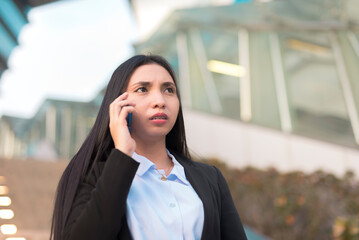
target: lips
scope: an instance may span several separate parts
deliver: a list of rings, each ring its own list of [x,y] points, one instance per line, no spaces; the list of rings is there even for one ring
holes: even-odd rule
[[[150,117],[150,120],[156,120],[158,119],[163,120],[167,120],[168,118],[168,116],[164,113],[157,113],[153,115]]]

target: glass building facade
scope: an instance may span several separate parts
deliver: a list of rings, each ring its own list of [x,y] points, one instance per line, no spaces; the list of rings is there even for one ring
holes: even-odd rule
[[[353,148],[359,149],[359,67],[359,20],[352,17],[348,8],[358,6],[353,2],[347,1],[347,6],[334,1],[308,1],[298,4],[293,1],[274,1],[267,3],[236,4],[229,6],[181,10],[176,12],[146,41],[136,45],[137,53],[153,53],[165,56],[175,68],[179,78],[185,107],[197,110],[275,129],[285,132],[325,141]]]
[[[204,7],[179,10],[172,13],[147,40],[135,44],[136,53],[153,53],[165,56],[173,66],[179,80],[183,104],[186,108],[216,116],[228,118],[242,123],[255,125],[290,134],[302,136],[358,150],[359,146],[359,53],[359,18],[354,10],[359,8],[359,3],[352,0],[345,1],[323,0],[304,0],[300,2],[294,1],[283,1],[239,3],[227,6]],[[50,141],[59,157],[68,158],[74,154],[92,126],[104,93],[104,89],[89,104],[52,100],[45,101],[34,118],[24,121],[16,127],[13,118],[3,116],[2,121],[7,130],[2,132],[0,143],[0,154],[9,156],[34,154],[35,147],[43,138]],[[10,143],[12,150],[7,147]]]
[[[0,77],[2,72],[6,70],[7,66],[7,61],[12,51],[18,44],[18,39],[20,32],[22,28],[27,22],[26,14],[31,7],[26,3],[12,0],[2,0],[0,3]]]
[[[57,0],[1,0],[0,3],[0,77],[7,68],[7,62],[14,48],[19,44],[18,41],[20,33],[24,25],[28,23],[27,15],[31,8],[56,1]]]

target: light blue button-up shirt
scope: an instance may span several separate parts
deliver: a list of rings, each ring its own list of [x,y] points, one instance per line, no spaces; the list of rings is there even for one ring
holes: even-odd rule
[[[174,166],[166,181],[161,180],[162,175],[158,171],[164,174],[164,170],[156,170],[155,164],[145,157],[134,153],[132,157],[140,163],[131,187],[127,200],[127,221],[132,237],[136,240],[193,240],[201,238],[204,220],[204,212],[202,202],[193,188],[186,178],[183,166],[168,152],[173,161]]]

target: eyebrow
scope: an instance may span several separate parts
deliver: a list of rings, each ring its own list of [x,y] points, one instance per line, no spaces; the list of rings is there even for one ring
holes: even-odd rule
[[[131,85],[134,86],[139,85],[143,86],[147,86],[151,84],[152,83],[144,81],[141,81],[137,82]]]
[[[172,82],[165,82],[161,85],[166,87],[170,86],[175,87],[177,86]]]
[[[135,83],[131,86],[138,86],[136,85],[144,86],[148,86],[152,84],[151,82],[144,81],[140,81]],[[168,87],[166,86],[171,86],[176,87],[176,86],[173,82],[167,81],[169,82],[165,82],[161,84],[163,86]]]

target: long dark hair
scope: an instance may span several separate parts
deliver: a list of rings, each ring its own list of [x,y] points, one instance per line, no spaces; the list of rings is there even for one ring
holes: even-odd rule
[[[63,236],[63,232],[67,218],[71,209],[76,191],[80,182],[84,180],[96,162],[106,160],[114,145],[109,128],[109,105],[121,94],[126,90],[130,78],[135,70],[140,66],[155,63],[165,68],[171,76],[177,88],[177,81],[173,70],[170,65],[163,57],[155,55],[138,55],[129,59],[120,65],[114,72],[108,85],[94,125],[88,136],[79,150],[69,163],[61,178],[57,190],[54,211],[52,221],[50,239],[61,240]],[[178,115],[173,128],[166,136],[166,147],[172,152],[183,155],[189,159],[190,157],[186,141],[183,117],[182,108],[180,103]],[[180,101],[179,91],[176,92]]]

